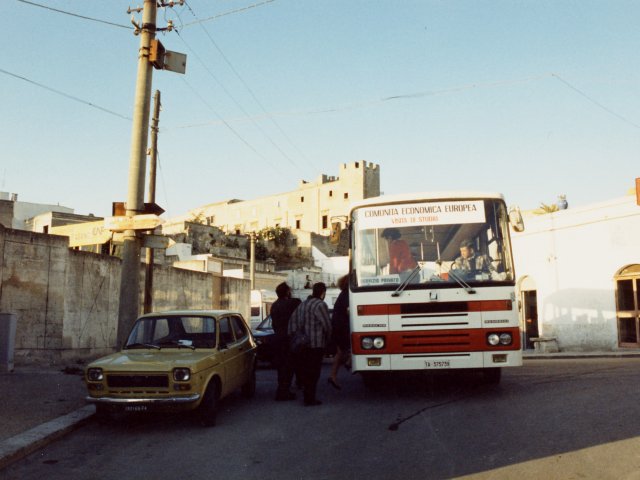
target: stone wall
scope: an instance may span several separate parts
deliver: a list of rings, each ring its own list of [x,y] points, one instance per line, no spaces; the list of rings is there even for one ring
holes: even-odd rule
[[[44,362],[53,364],[87,360],[113,351],[116,344],[116,331],[118,314],[121,262],[119,258],[68,249],[67,237],[8,229],[0,226],[0,312],[16,314],[17,322],[14,357],[16,365]],[[250,289],[249,280],[220,278],[207,273],[183,270],[170,267],[154,266],[154,310],[223,308],[237,310],[249,319]],[[144,271],[141,271],[140,293],[144,287]]]

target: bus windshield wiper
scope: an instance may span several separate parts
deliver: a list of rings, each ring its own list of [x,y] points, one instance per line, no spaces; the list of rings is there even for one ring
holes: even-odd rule
[[[449,277],[451,277],[469,294],[475,294],[476,292],[471,286],[464,281],[461,277],[456,274],[454,270],[449,270]]]
[[[408,277],[402,282],[392,294],[391,296],[394,297],[398,297],[404,290],[408,285],[410,282],[421,269],[422,268],[419,263],[418,263],[416,267],[412,270]]]

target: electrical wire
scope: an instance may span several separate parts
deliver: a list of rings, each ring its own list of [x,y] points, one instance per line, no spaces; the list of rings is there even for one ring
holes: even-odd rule
[[[96,22],[130,30],[134,30],[132,26],[119,24],[103,20],[85,16],[62,10],[43,5],[33,2],[26,0],[16,0],[19,2],[48,10],[82,19]]]
[[[294,147],[309,164],[310,167],[315,170],[316,166],[310,163],[307,158],[291,140],[278,123],[271,117],[246,81],[239,73],[219,46],[215,41],[208,30],[200,23],[200,27],[208,38],[210,42],[215,48],[221,56],[227,65],[249,93],[255,102],[276,127],[287,141]],[[291,165],[302,171],[301,167],[288,155],[283,150],[252,118],[252,122],[265,136],[269,141]],[[185,4],[193,16],[197,18],[196,14],[189,4],[185,0]],[[247,115],[243,108],[234,100],[237,106]]]
[[[0,69],[0,73],[19,79],[54,93],[64,97],[110,114],[126,120],[132,121],[132,118],[126,116],[100,106],[93,103],[74,96],[53,88],[32,80],[23,76],[12,73],[7,71],[3,69]]]
[[[265,1],[244,7],[229,11],[219,14],[203,19],[196,19],[195,21],[184,24],[184,28],[185,27],[191,26],[195,24],[202,24],[202,23],[218,19],[218,18],[232,14],[237,13],[258,7],[274,2],[276,0],[265,0]]]

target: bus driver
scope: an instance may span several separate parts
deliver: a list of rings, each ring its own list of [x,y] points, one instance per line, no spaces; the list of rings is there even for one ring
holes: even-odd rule
[[[451,269],[461,273],[466,277],[472,276],[483,273],[489,274],[493,269],[491,264],[492,260],[487,254],[476,254],[473,242],[471,240],[465,239],[460,243],[460,256],[455,259],[451,267]]]

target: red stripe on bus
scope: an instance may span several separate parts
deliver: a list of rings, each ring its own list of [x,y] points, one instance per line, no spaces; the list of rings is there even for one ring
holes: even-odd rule
[[[517,326],[507,328],[471,329],[420,330],[385,332],[353,333],[351,338],[353,353],[370,355],[381,354],[413,354],[436,353],[469,352],[513,350],[517,350],[521,348],[520,330]],[[512,343],[508,345],[502,345],[492,346],[487,343],[487,336],[491,333],[510,333],[512,337]],[[386,346],[382,349],[370,349],[366,350],[361,347],[361,341],[362,337],[384,337]]]
[[[483,300],[481,301],[455,302],[437,302],[419,303],[358,305],[357,312],[359,316],[382,315],[398,315],[402,313],[436,313],[498,311],[512,311],[512,304],[511,300]]]

